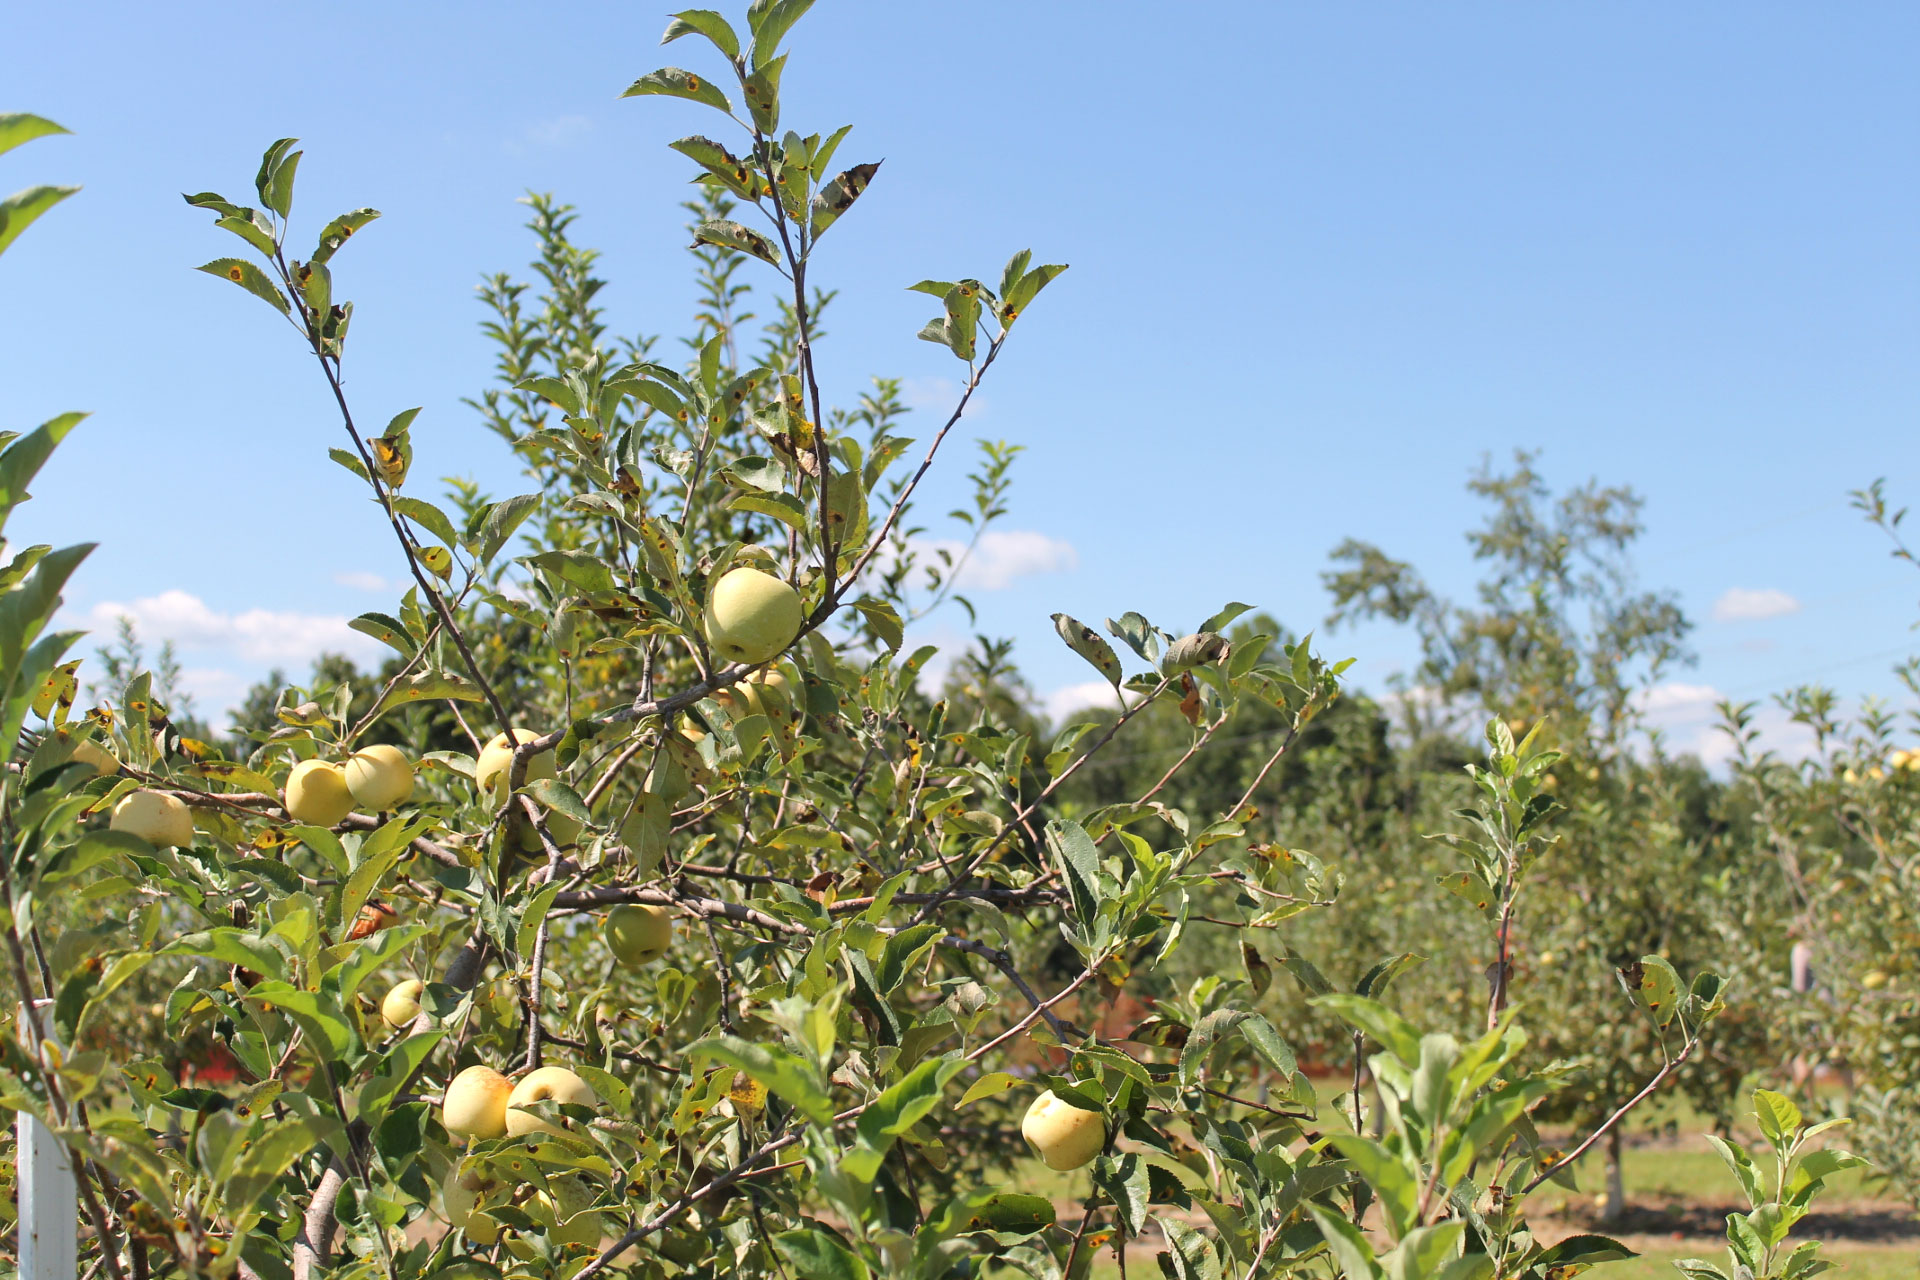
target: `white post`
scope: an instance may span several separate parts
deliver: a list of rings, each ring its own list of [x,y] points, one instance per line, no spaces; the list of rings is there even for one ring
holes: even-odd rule
[[[66,1146],[38,1120],[22,1112],[17,1115],[18,1258],[20,1280],[74,1280],[78,1273],[77,1260],[78,1199],[76,1182]],[[22,1009],[22,1037],[32,1050],[24,1017],[38,1017],[38,1009],[51,1009],[51,1000],[36,1000],[37,1010]]]

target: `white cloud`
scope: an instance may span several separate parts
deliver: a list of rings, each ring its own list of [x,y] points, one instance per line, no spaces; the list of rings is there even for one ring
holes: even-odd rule
[[[386,579],[380,575],[365,571],[344,571],[333,574],[333,581],[338,585],[366,592],[381,592],[387,590],[389,585]]]
[[[1045,695],[1044,706],[1047,716],[1056,724],[1073,712],[1093,707],[1112,708],[1116,706],[1113,686],[1102,679],[1069,685],[1054,690]]]
[[[302,665],[323,651],[341,652],[356,658],[370,657],[382,651],[378,642],[349,628],[346,616],[251,609],[233,615],[212,609],[200,598],[183,590],[174,589],[127,603],[108,601],[96,603],[88,613],[88,624],[97,631],[110,632],[121,615],[132,617],[144,642],[155,645],[170,639],[183,648],[233,655],[251,664]]]
[[[1721,690],[1710,685],[1669,682],[1647,688],[1635,698],[1647,728],[1660,731],[1666,751],[1672,755],[1696,755],[1709,769],[1722,770],[1735,754],[1735,742],[1722,726],[1719,704],[1727,698]],[[1754,750],[1769,750],[1788,760],[1801,760],[1814,753],[1814,735],[1805,725],[1794,722],[1785,710],[1769,701],[1755,708],[1752,725],[1759,733]]]
[[[1761,620],[1793,614],[1801,609],[1801,603],[1787,592],[1771,588],[1759,589],[1731,588],[1718,598],[1713,607],[1712,616],[1715,621],[1724,622]]]
[[[1076,569],[1079,563],[1077,551],[1070,543],[1036,531],[989,529],[961,566],[956,585],[963,590],[1001,590],[1018,578],[1037,573],[1058,572]],[[951,539],[916,539],[914,548],[930,559],[944,549],[958,562],[965,549],[965,542]]]

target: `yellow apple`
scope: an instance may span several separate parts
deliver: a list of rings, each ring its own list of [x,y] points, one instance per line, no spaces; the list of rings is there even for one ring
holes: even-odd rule
[[[1862,977],[1862,985],[1869,990],[1880,990],[1888,984],[1889,979],[1888,974],[1881,970],[1871,970]]]
[[[505,1116],[506,1132],[513,1137],[538,1132],[559,1134],[565,1131],[523,1108],[535,1103],[551,1100],[563,1104],[596,1107],[599,1101],[589,1085],[576,1074],[564,1067],[546,1066],[535,1069],[514,1085],[507,1101]]]
[[[374,744],[357,751],[345,764],[345,780],[354,799],[367,808],[376,812],[392,810],[411,796],[414,782],[413,766],[398,748],[389,744]]]
[[[194,828],[190,809],[176,797],[157,792],[140,790],[129,793],[115,805],[110,821],[110,829],[134,835],[157,847],[186,847],[192,844]]]
[[[290,772],[283,794],[286,811],[297,822],[323,827],[331,827],[342,821],[353,809],[354,798],[349,790],[344,769],[340,765],[320,760],[307,760],[296,764]]]
[[[1034,1101],[1023,1118],[1022,1133],[1050,1169],[1065,1172],[1089,1163],[1106,1144],[1105,1119],[1100,1113],[1079,1108],[1059,1098],[1049,1089]]]
[[[495,736],[483,749],[476,762],[474,779],[481,792],[492,793],[496,802],[504,799],[504,779],[509,778],[515,745],[536,740],[544,735],[525,728],[514,728],[512,740],[504,733]],[[555,777],[555,758],[551,751],[537,753],[528,760],[524,782]]]
[[[742,567],[729,570],[710,590],[706,620],[707,638],[717,656],[730,663],[762,663],[776,656],[792,643],[803,622],[803,602],[798,592],[787,582],[754,568]]]
[[[660,958],[667,951],[673,936],[672,914],[668,908],[649,904],[624,904],[614,908],[608,913],[603,930],[603,939],[616,959],[627,966],[639,966]]]
[[[791,686],[785,675],[777,667],[755,672],[749,679],[760,713],[779,726],[790,726],[795,719]]]
[[[121,761],[108,749],[90,739],[73,737],[68,731],[63,730],[59,732],[62,739],[71,741],[70,762],[90,765],[98,776],[107,776],[117,774],[121,767]]]
[[[483,1246],[492,1246],[501,1234],[499,1224],[487,1213],[480,1210],[506,1187],[478,1169],[463,1172],[455,1172],[444,1185],[443,1195],[447,1218],[453,1226],[465,1232],[468,1238]]]
[[[583,828],[579,820],[556,810],[543,808],[543,820],[556,846],[563,849],[576,845]],[[513,824],[518,833],[521,848],[528,853],[539,854],[545,852],[538,830],[521,810],[512,815]]]
[[[507,1132],[506,1112],[509,1098],[514,1089],[513,1082],[500,1072],[484,1065],[477,1065],[463,1070],[448,1085],[442,1108],[442,1124],[450,1134],[482,1139],[501,1137]]]
[[[419,999],[424,991],[424,982],[419,979],[407,979],[395,985],[383,1000],[381,1007],[382,1020],[391,1028],[398,1029],[411,1025],[419,1016],[421,1009]]]

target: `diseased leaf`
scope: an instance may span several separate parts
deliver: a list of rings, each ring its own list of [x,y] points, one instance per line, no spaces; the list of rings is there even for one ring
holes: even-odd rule
[[[291,305],[279,289],[258,266],[241,259],[221,258],[203,265],[197,270],[228,279],[273,306],[284,315],[291,314]]]
[[[703,103],[723,111],[731,112],[731,104],[719,88],[694,73],[679,68],[669,67],[657,70],[640,78],[623,93],[622,97],[657,95],[671,96]]]

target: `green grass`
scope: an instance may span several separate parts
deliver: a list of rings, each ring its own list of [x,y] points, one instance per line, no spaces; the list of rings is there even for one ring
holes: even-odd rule
[[[1875,1246],[1828,1245],[1822,1255],[1844,1268],[1828,1273],[1849,1280],[1913,1280],[1920,1275],[1920,1259],[1911,1245]],[[1631,1261],[1608,1264],[1596,1269],[1590,1274],[1610,1280],[1676,1280],[1681,1275],[1671,1266],[1674,1260],[1695,1256],[1725,1267],[1725,1249],[1660,1248],[1647,1251]],[[1159,1271],[1150,1260],[1129,1257],[1128,1279],[1154,1280]],[[1094,1264],[1089,1280],[1118,1280],[1118,1269],[1109,1252]]]

